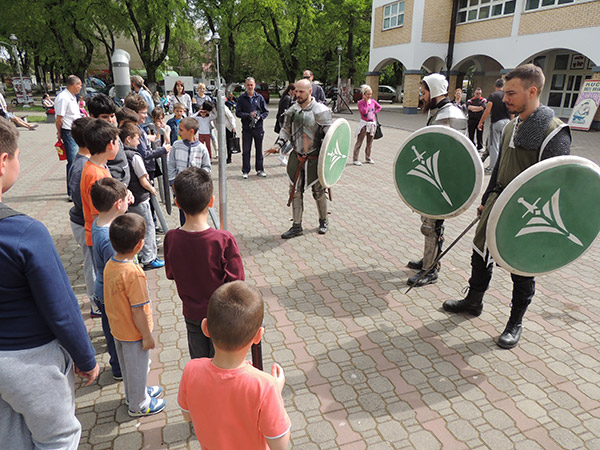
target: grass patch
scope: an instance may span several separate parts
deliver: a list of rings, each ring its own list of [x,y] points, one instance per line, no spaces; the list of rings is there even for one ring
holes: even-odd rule
[[[30,123],[45,123],[46,121],[46,117],[44,116],[32,115],[27,117],[27,122]]]

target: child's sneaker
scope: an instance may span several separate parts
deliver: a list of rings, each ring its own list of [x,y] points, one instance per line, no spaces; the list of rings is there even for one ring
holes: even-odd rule
[[[139,417],[153,415],[158,413],[162,411],[166,406],[166,401],[163,399],[159,399],[152,397],[149,404],[147,410],[134,412],[135,411],[128,410],[128,414],[132,417]]]
[[[163,388],[162,387],[157,385],[158,386],[149,386],[147,387],[147,391],[148,395],[152,398],[156,398],[160,396],[163,392]],[[129,403],[127,399],[125,399],[125,404],[129,407]]]

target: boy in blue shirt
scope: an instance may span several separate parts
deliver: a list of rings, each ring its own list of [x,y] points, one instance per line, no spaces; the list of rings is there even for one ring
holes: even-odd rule
[[[114,340],[106,313],[104,298],[104,282],[103,277],[105,265],[115,253],[109,238],[109,226],[115,218],[126,213],[128,208],[127,197],[127,186],[113,178],[100,178],[92,187],[90,193],[93,205],[98,211],[98,216],[92,224],[92,240],[93,244],[92,251],[94,265],[96,273],[96,278],[94,290],[94,299],[102,314],[102,327],[106,340],[114,380],[123,380]]]

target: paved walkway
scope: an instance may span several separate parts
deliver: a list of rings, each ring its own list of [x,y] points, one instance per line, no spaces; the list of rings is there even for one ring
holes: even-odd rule
[[[386,125],[384,138],[374,145],[375,166],[349,167],[333,192],[330,233],[318,236],[316,207],[309,194],[306,203],[304,236],[284,242],[278,235],[290,226],[290,210],[286,208],[287,184],[284,169],[274,157],[266,159],[267,178],[242,179],[239,154],[228,168],[229,227],[240,245],[248,280],[262,291],[267,307],[263,355],[266,369],[276,360],[284,367],[288,381],[283,394],[292,422],[292,447],[300,449],[405,449],[472,448],[509,449],[600,448],[600,290],[598,286],[600,251],[598,244],[578,262],[558,272],[538,278],[538,292],[527,315],[521,345],[512,351],[500,350],[494,343],[506,324],[510,301],[510,276],[497,268],[481,317],[473,318],[446,314],[441,308],[442,300],[460,297],[469,275],[470,239],[463,239],[445,260],[439,283],[405,293],[405,279],[414,273],[405,267],[407,260],[421,256],[420,218],[401,203],[393,186],[391,165],[399,144],[425,119],[421,116],[398,116],[392,111],[382,114],[384,124],[402,122],[397,129]],[[59,162],[53,149],[54,126],[42,123],[37,132],[21,132],[22,170],[20,182],[3,197],[7,204],[44,222],[50,230],[82,306],[82,311],[103,370],[97,384],[77,389],[77,414],[83,425],[80,449],[199,449],[190,425],[184,423],[176,401],[179,380],[188,356],[181,306],[175,287],[162,270],[147,272],[153,303],[157,347],[152,353],[150,382],[164,385],[167,411],[149,418],[131,419],[124,404],[123,384],[112,380],[99,319],[89,319],[80,255],[70,232],[64,182],[65,162]],[[474,218],[475,208],[446,223],[446,238],[451,241]],[[266,147],[274,141],[273,119],[267,121]],[[581,150],[598,152],[599,145]],[[168,220],[175,226],[175,213]]]

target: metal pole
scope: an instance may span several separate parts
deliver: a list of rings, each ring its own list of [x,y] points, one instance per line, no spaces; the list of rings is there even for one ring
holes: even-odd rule
[[[338,95],[341,95],[341,55],[340,48],[338,48]]]
[[[24,84],[21,66],[20,61],[17,50],[16,44],[13,41],[12,47],[14,56],[17,63],[22,91],[23,91],[24,103],[23,107],[25,108],[29,108],[29,104],[28,100],[27,91]],[[11,40],[15,41],[17,40],[16,36],[12,35],[10,36]]]
[[[216,46],[217,86],[217,130],[218,152],[219,182],[219,205],[220,229],[227,230],[227,197],[226,174],[227,143],[226,140],[224,110],[224,94],[222,90],[220,75],[219,47],[220,37],[218,33],[214,33],[212,38],[215,42]]]

